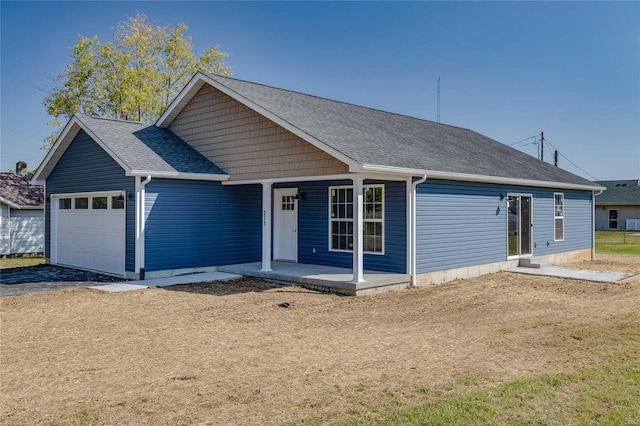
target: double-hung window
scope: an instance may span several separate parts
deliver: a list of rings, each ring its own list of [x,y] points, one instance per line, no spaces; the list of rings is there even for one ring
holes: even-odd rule
[[[353,187],[329,187],[330,203],[330,238],[329,245],[331,251],[353,251],[354,212],[353,205],[354,198]],[[364,185],[363,190],[363,251],[367,253],[384,254],[384,193],[382,185]]]
[[[564,194],[560,193],[554,193],[554,241],[560,241],[564,240]]]

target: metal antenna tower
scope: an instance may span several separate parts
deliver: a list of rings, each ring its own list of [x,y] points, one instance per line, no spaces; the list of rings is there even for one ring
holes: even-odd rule
[[[437,82],[437,122],[440,123],[440,77],[438,77]]]

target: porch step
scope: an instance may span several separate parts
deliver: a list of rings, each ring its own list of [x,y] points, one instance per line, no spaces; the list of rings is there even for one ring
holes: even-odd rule
[[[533,268],[537,268],[538,269],[544,267],[548,267],[552,266],[551,262],[545,261],[539,258],[533,257],[531,258],[521,258],[519,261],[519,267]]]

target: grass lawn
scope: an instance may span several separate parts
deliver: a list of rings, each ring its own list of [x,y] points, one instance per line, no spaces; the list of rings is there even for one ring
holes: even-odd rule
[[[638,330],[628,331],[629,343],[624,349],[613,350],[601,349],[599,361],[574,373],[559,372],[522,378],[497,386],[471,392],[457,391],[447,397],[437,397],[425,404],[416,407],[396,409],[356,416],[337,423],[344,425],[511,425],[566,425],[571,424],[640,425],[640,340]]]
[[[625,254],[631,254],[640,255],[640,232],[636,232],[632,231],[628,232],[614,231],[596,231],[596,252],[602,253]]]
[[[44,257],[18,257],[16,258],[0,258],[0,269],[12,268],[17,267],[32,266],[44,263]]]

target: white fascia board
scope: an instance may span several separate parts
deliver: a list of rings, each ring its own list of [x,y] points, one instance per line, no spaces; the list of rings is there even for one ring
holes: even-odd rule
[[[321,141],[301,130],[275,114],[204,74],[198,71],[190,82],[167,109],[156,123],[157,126],[167,128],[170,124],[172,120],[171,116],[175,108],[183,108],[180,103],[188,97],[193,97],[195,93],[201,86],[197,87],[197,83],[201,81],[206,83],[217,89],[261,115],[299,137],[319,149],[323,151],[349,166],[357,168],[362,167],[359,163],[342,153],[327,145]]]
[[[309,182],[312,181],[338,180],[351,179],[356,175],[353,174],[343,174],[339,175],[324,175],[308,176],[294,177],[272,178],[259,179],[236,181],[229,181],[223,182],[223,185],[236,185],[259,184],[266,182],[277,183]]]
[[[19,205],[8,200],[3,197],[0,197],[0,202],[1,202],[7,205],[11,208],[15,209],[19,209],[20,207]]]
[[[584,190],[599,190],[604,188],[598,185],[585,185],[557,182],[551,182],[535,180],[509,178],[492,176],[432,171],[428,170],[414,169],[366,164],[362,166],[362,171],[377,171],[383,173],[388,173],[408,175],[414,176],[427,174],[430,179],[436,179],[498,184],[539,187]]]
[[[352,173],[348,174],[328,175],[301,176],[297,177],[267,178],[263,179],[241,180],[234,181],[234,180],[223,182],[223,185],[236,185],[259,184],[264,182],[281,183],[309,182],[316,181],[350,180],[359,176],[367,180],[400,181],[404,181],[407,177],[404,175],[401,176],[397,174],[393,175],[388,173]]]
[[[150,176],[154,178],[174,179],[191,180],[214,181],[224,181],[228,180],[230,176],[225,174],[215,174],[193,173],[167,172],[134,170],[127,174],[127,176],[144,177]]]
[[[560,182],[551,182],[535,180],[520,179],[479,175],[431,171],[426,171],[430,179],[434,179],[449,180],[498,184],[507,185],[526,186],[548,188],[555,188],[581,190],[599,190],[601,187],[597,185],[585,185]]]
[[[1,202],[7,205],[11,208],[13,209],[24,210],[39,210],[44,209],[44,205],[40,206],[36,206],[22,205],[15,203],[3,197],[0,197],[0,202]]]
[[[416,176],[421,176],[429,172],[425,170],[421,169],[416,169],[396,167],[390,166],[376,165],[364,164],[359,169],[349,170],[355,172],[364,171],[368,171],[382,173],[398,174]]]

